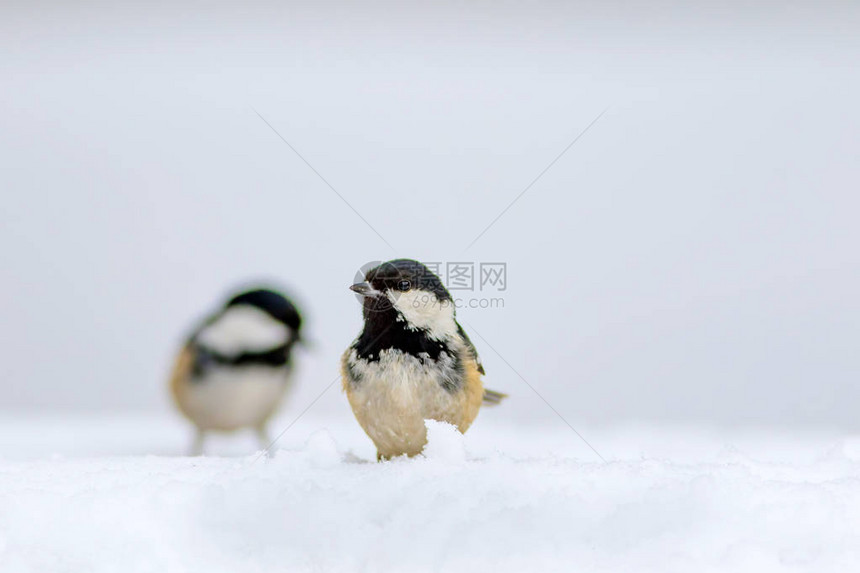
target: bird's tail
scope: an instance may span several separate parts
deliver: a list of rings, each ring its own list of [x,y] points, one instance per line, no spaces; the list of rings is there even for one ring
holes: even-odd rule
[[[503,393],[487,389],[484,389],[483,398],[483,404],[491,406],[500,404],[503,399],[508,398],[508,395]]]

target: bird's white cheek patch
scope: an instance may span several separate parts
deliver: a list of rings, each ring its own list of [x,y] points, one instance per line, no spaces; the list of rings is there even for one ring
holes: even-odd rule
[[[441,301],[431,292],[419,290],[412,290],[405,292],[387,291],[388,296],[394,306],[405,319],[409,326],[415,329],[424,329],[434,338],[441,340],[455,335],[457,331],[455,316],[455,309],[453,301]]]
[[[284,344],[290,335],[289,328],[258,308],[247,305],[238,305],[229,308],[211,324],[204,328],[198,336],[198,340],[205,346],[225,355],[232,356],[248,351],[265,351]]]

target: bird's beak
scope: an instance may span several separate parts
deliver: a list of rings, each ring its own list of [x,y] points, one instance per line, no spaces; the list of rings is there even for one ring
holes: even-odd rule
[[[368,282],[362,282],[351,285],[349,289],[362,296],[373,296],[378,293]]]

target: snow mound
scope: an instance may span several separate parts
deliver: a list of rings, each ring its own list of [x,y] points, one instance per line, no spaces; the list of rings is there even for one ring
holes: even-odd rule
[[[447,571],[599,571],[603,572],[856,571],[860,565],[860,464],[855,441],[838,440],[813,446],[782,440],[777,459],[764,459],[743,444],[710,443],[711,454],[696,459],[637,456],[609,461],[541,452],[532,456],[493,452],[448,425],[428,422],[429,443],[424,456],[376,464],[369,441],[352,426],[293,435],[289,446],[268,457],[257,454],[241,458],[144,456],[88,458],[60,457],[23,460],[0,459],[0,572],[91,572]],[[533,432],[521,427],[493,427],[492,443],[513,447],[518,438],[536,451],[542,441],[571,439],[570,433]],[[632,438],[612,440],[606,435],[596,437],[606,454]],[[340,444],[340,432],[364,447],[358,456]],[[694,437],[682,434],[678,439],[687,445]]]
[[[337,465],[341,460],[341,455],[338,450],[338,447],[332,435],[326,430],[320,430],[313,433],[308,439],[305,447],[308,458],[312,466],[320,468],[327,468]]]
[[[450,463],[461,463],[466,461],[466,452],[463,434],[453,425],[443,422],[432,420],[425,420],[428,442],[423,451],[424,458]]]

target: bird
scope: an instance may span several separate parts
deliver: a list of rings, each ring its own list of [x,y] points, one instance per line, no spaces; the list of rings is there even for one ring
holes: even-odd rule
[[[294,303],[281,293],[265,288],[256,288],[233,295],[221,308],[207,317],[195,328],[182,346],[171,373],[169,386],[175,403],[182,414],[195,425],[196,432],[191,451],[192,456],[202,454],[206,435],[210,432],[230,432],[246,428],[254,429],[263,448],[268,449],[267,423],[280,404],[292,378],[294,346],[301,341],[302,318]]]
[[[395,259],[378,265],[364,273],[364,280],[349,287],[361,299],[364,324],[360,334],[341,356],[341,372],[343,388],[358,423],[376,446],[378,462],[405,455],[411,457],[421,453],[427,441],[425,419],[447,422],[463,433],[470,427],[482,405],[496,405],[508,396],[499,392],[484,389],[482,379],[485,371],[475,347],[457,319],[454,300],[438,276],[422,263],[411,259]]]

